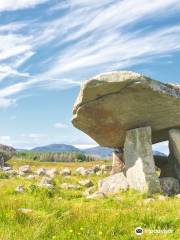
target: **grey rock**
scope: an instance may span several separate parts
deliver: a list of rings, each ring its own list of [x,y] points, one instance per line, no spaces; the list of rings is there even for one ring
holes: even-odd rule
[[[22,185],[20,185],[16,187],[15,191],[19,193],[23,193],[25,190],[24,186]]]
[[[94,185],[92,181],[89,179],[84,179],[86,180],[81,180],[80,179],[79,184],[85,187],[92,187]]]
[[[180,188],[179,181],[177,179],[170,177],[163,177],[165,178],[160,178],[160,182],[162,190],[164,193],[164,194],[168,195],[179,194],[180,192]]]
[[[180,194],[176,194],[175,196],[176,198],[180,198]]]
[[[153,198],[148,198],[143,200],[145,201],[143,202],[147,203],[154,202],[156,200]]]
[[[111,171],[112,169],[112,165],[106,165],[104,164],[100,166],[101,171]]]
[[[40,176],[45,176],[47,171],[45,168],[40,168],[38,169],[37,169],[36,173]]]
[[[60,185],[61,188],[66,189],[80,189],[81,186],[77,184],[64,183]]]
[[[126,171],[127,180],[129,184],[129,187],[138,190],[145,192],[154,193],[162,192],[161,191],[159,180],[156,174],[155,167],[152,150],[151,135],[151,128],[149,127],[144,127],[142,128],[133,129],[128,131],[127,132],[126,139],[124,149],[124,157],[125,161]]]
[[[8,167],[3,167],[2,170],[6,172],[12,170],[12,167],[10,166],[6,166]]]
[[[113,153],[113,158],[112,169],[111,174],[115,174],[121,172],[123,172],[125,170],[125,166],[123,154],[123,149],[119,149],[121,148],[114,150]]]
[[[13,148],[12,147],[0,144],[0,166],[3,167],[5,162],[12,158],[16,153],[16,150]]]
[[[31,173],[32,171],[30,166],[28,165],[24,165],[20,167],[19,168],[19,172],[24,173]]]
[[[86,176],[90,174],[90,171],[89,170],[84,168],[85,167],[81,167],[77,168],[75,172],[76,172],[76,174],[84,176]]]
[[[171,169],[172,175],[172,176],[176,178],[180,181],[180,130],[176,129],[171,129],[169,132],[169,147],[170,151],[169,160],[169,168]]]
[[[86,197],[88,199],[94,199],[105,198],[106,196],[104,193],[100,192],[96,192],[92,194],[91,194]]]
[[[24,214],[27,214],[32,212],[33,210],[32,209],[24,208],[19,208],[18,211]]]
[[[143,126],[152,126],[152,142],[155,143],[168,140],[168,130],[174,128],[180,128],[180,85],[167,84],[157,81],[138,73],[126,71],[117,72],[105,73],[94,77],[83,84],[73,110],[73,118],[72,122],[74,126],[78,128],[87,134],[92,138],[100,145],[112,148],[116,148],[123,147],[127,130],[134,129]]]
[[[37,176],[32,174],[31,174],[26,177],[26,178],[30,180],[32,180],[36,179]]]
[[[94,186],[87,188],[83,193],[84,196],[88,196],[94,193],[96,189],[96,187]]]
[[[158,200],[163,201],[167,200],[169,198],[167,196],[161,195],[159,197],[158,195]]]
[[[95,165],[95,167],[94,165],[92,169],[94,172],[95,173],[101,170],[100,167],[100,165]]]
[[[61,170],[60,173],[62,176],[72,175],[71,174],[71,170],[69,168],[65,168]]]
[[[53,168],[54,169],[49,169],[46,171],[46,175],[52,178],[54,178],[58,173],[57,169]]]
[[[53,178],[47,177],[44,176],[41,180],[39,186],[42,187],[53,188],[54,186],[54,181],[51,179]]]
[[[102,192],[106,194],[116,193],[120,191],[121,190],[127,190],[129,186],[127,180],[127,179],[123,172],[121,172],[108,177],[104,179],[99,181],[99,192]]]

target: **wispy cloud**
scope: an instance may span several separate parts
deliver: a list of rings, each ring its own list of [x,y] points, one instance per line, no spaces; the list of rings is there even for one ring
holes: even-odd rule
[[[33,7],[39,4],[41,4],[46,2],[49,0],[4,0],[6,1],[1,1],[0,4],[0,11],[11,11],[27,8]]]
[[[15,103],[17,95],[33,86],[49,89],[58,88],[62,89],[80,84],[82,80],[100,72],[120,69],[147,62],[156,57],[162,57],[167,54],[180,50],[180,23],[163,24],[162,19],[166,22],[167,17],[180,13],[180,4],[179,0],[162,0],[156,1],[134,0],[119,1],[111,0],[89,0],[85,1],[81,0],[70,0],[66,1],[52,1],[51,8],[46,10],[45,14],[52,14],[51,18],[41,20],[33,18],[31,24],[21,21],[0,25],[0,81],[4,82],[10,77],[16,77],[17,82],[9,85],[3,86],[0,91],[0,97],[5,103],[1,105],[8,106]],[[27,1],[17,1],[16,8],[20,8],[31,7],[47,1]],[[11,0],[4,4],[0,3],[0,11],[7,10],[14,10],[10,7]],[[161,21],[161,25],[157,25],[158,21]]]
[[[63,129],[68,127],[68,125],[60,122],[58,122],[54,124],[54,127],[58,129]]]

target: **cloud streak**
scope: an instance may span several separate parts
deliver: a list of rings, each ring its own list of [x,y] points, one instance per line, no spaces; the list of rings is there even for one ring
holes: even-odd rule
[[[15,102],[18,95],[34,86],[49,89],[57,88],[62,89],[78,85],[84,80],[103,71],[109,71],[126,68],[138,64],[147,62],[151,59],[158,57],[162,57],[167,54],[172,54],[176,51],[180,51],[180,23],[162,24],[160,25],[156,24],[163,19],[166,22],[167,17],[180,13],[180,4],[179,0],[162,0],[156,1],[134,0],[119,1],[109,0],[98,1],[92,0],[69,0],[58,3],[52,0],[52,6],[46,10],[47,16],[51,15],[51,18],[42,20],[34,19],[30,22],[21,21],[0,25],[0,81],[3,82],[7,81],[7,85],[0,88],[0,97],[5,106],[9,106]],[[34,0],[24,1],[18,1],[17,9],[32,7],[36,5],[47,1]],[[6,3],[0,5],[0,11],[9,10],[11,1],[6,1]],[[16,77],[17,82],[9,85],[7,79]]]

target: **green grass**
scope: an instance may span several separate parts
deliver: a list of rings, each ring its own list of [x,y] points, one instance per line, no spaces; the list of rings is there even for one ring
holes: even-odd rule
[[[56,188],[51,190],[38,188],[37,185],[41,178],[34,180],[28,180],[24,178],[11,178],[7,179],[4,177],[0,179],[0,239],[5,240],[98,240],[122,240],[145,239],[153,240],[157,239],[164,240],[174,240],[179,239],[180,233],[180,212],[179,208],[180,200],[174,197],[169,198],[164,201],[157,200],[146,204],[143,199],[147,198],[146,194],[142,194],[134,191],[123,192],[113,196],[104,199],[92,200],[87,200],[82,194],[85,188],[77,190],[62,190],[59,185],[64,182],[78,183],[80,179],[87,178],[73,175],[68,179],[59,175],[55,178]],[[80,166],[89,167],[96,164],[95,162],[87,163],[51,163],[27,162],[32,166],[34,170],[38,167],[42,166],[47,167],[55,167],[60,169],[65,166],[74,169]],[[173,229],[173,234],[144,234],[140,236],[135,236],[134,229],[139,226],[145,229]],[[14,189],[20,184],[24,185],[26,189],[24,193],[16,193]],[[34,210],[26,215],[18,211],[19,208],[29,208]],[[98,180],[103,176],[90,176],[89,178],[97,185]],[[12,159],[11,163],[16,168],[26,162],[18,162]],[[153,196],[156,198],[159,196]]]

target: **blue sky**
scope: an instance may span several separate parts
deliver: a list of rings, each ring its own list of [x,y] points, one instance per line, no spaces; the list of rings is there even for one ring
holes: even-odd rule
[[[81,83],[85,80],[99,73],[115,70],[131,70],[141,72],[153,78],[166,82],[180,83],[180,0],[174,0],[82,0],[7,0],[0,2],[0,112],[1,119],[0,130],[0,142],[22,148],[27,148],[52,143],[65,143],[83,147],[95,145],[94,141],[71,125],[72,111],[73,104],[78,94]],[[163,143],[157,147],[163,152],[167,144]]]

